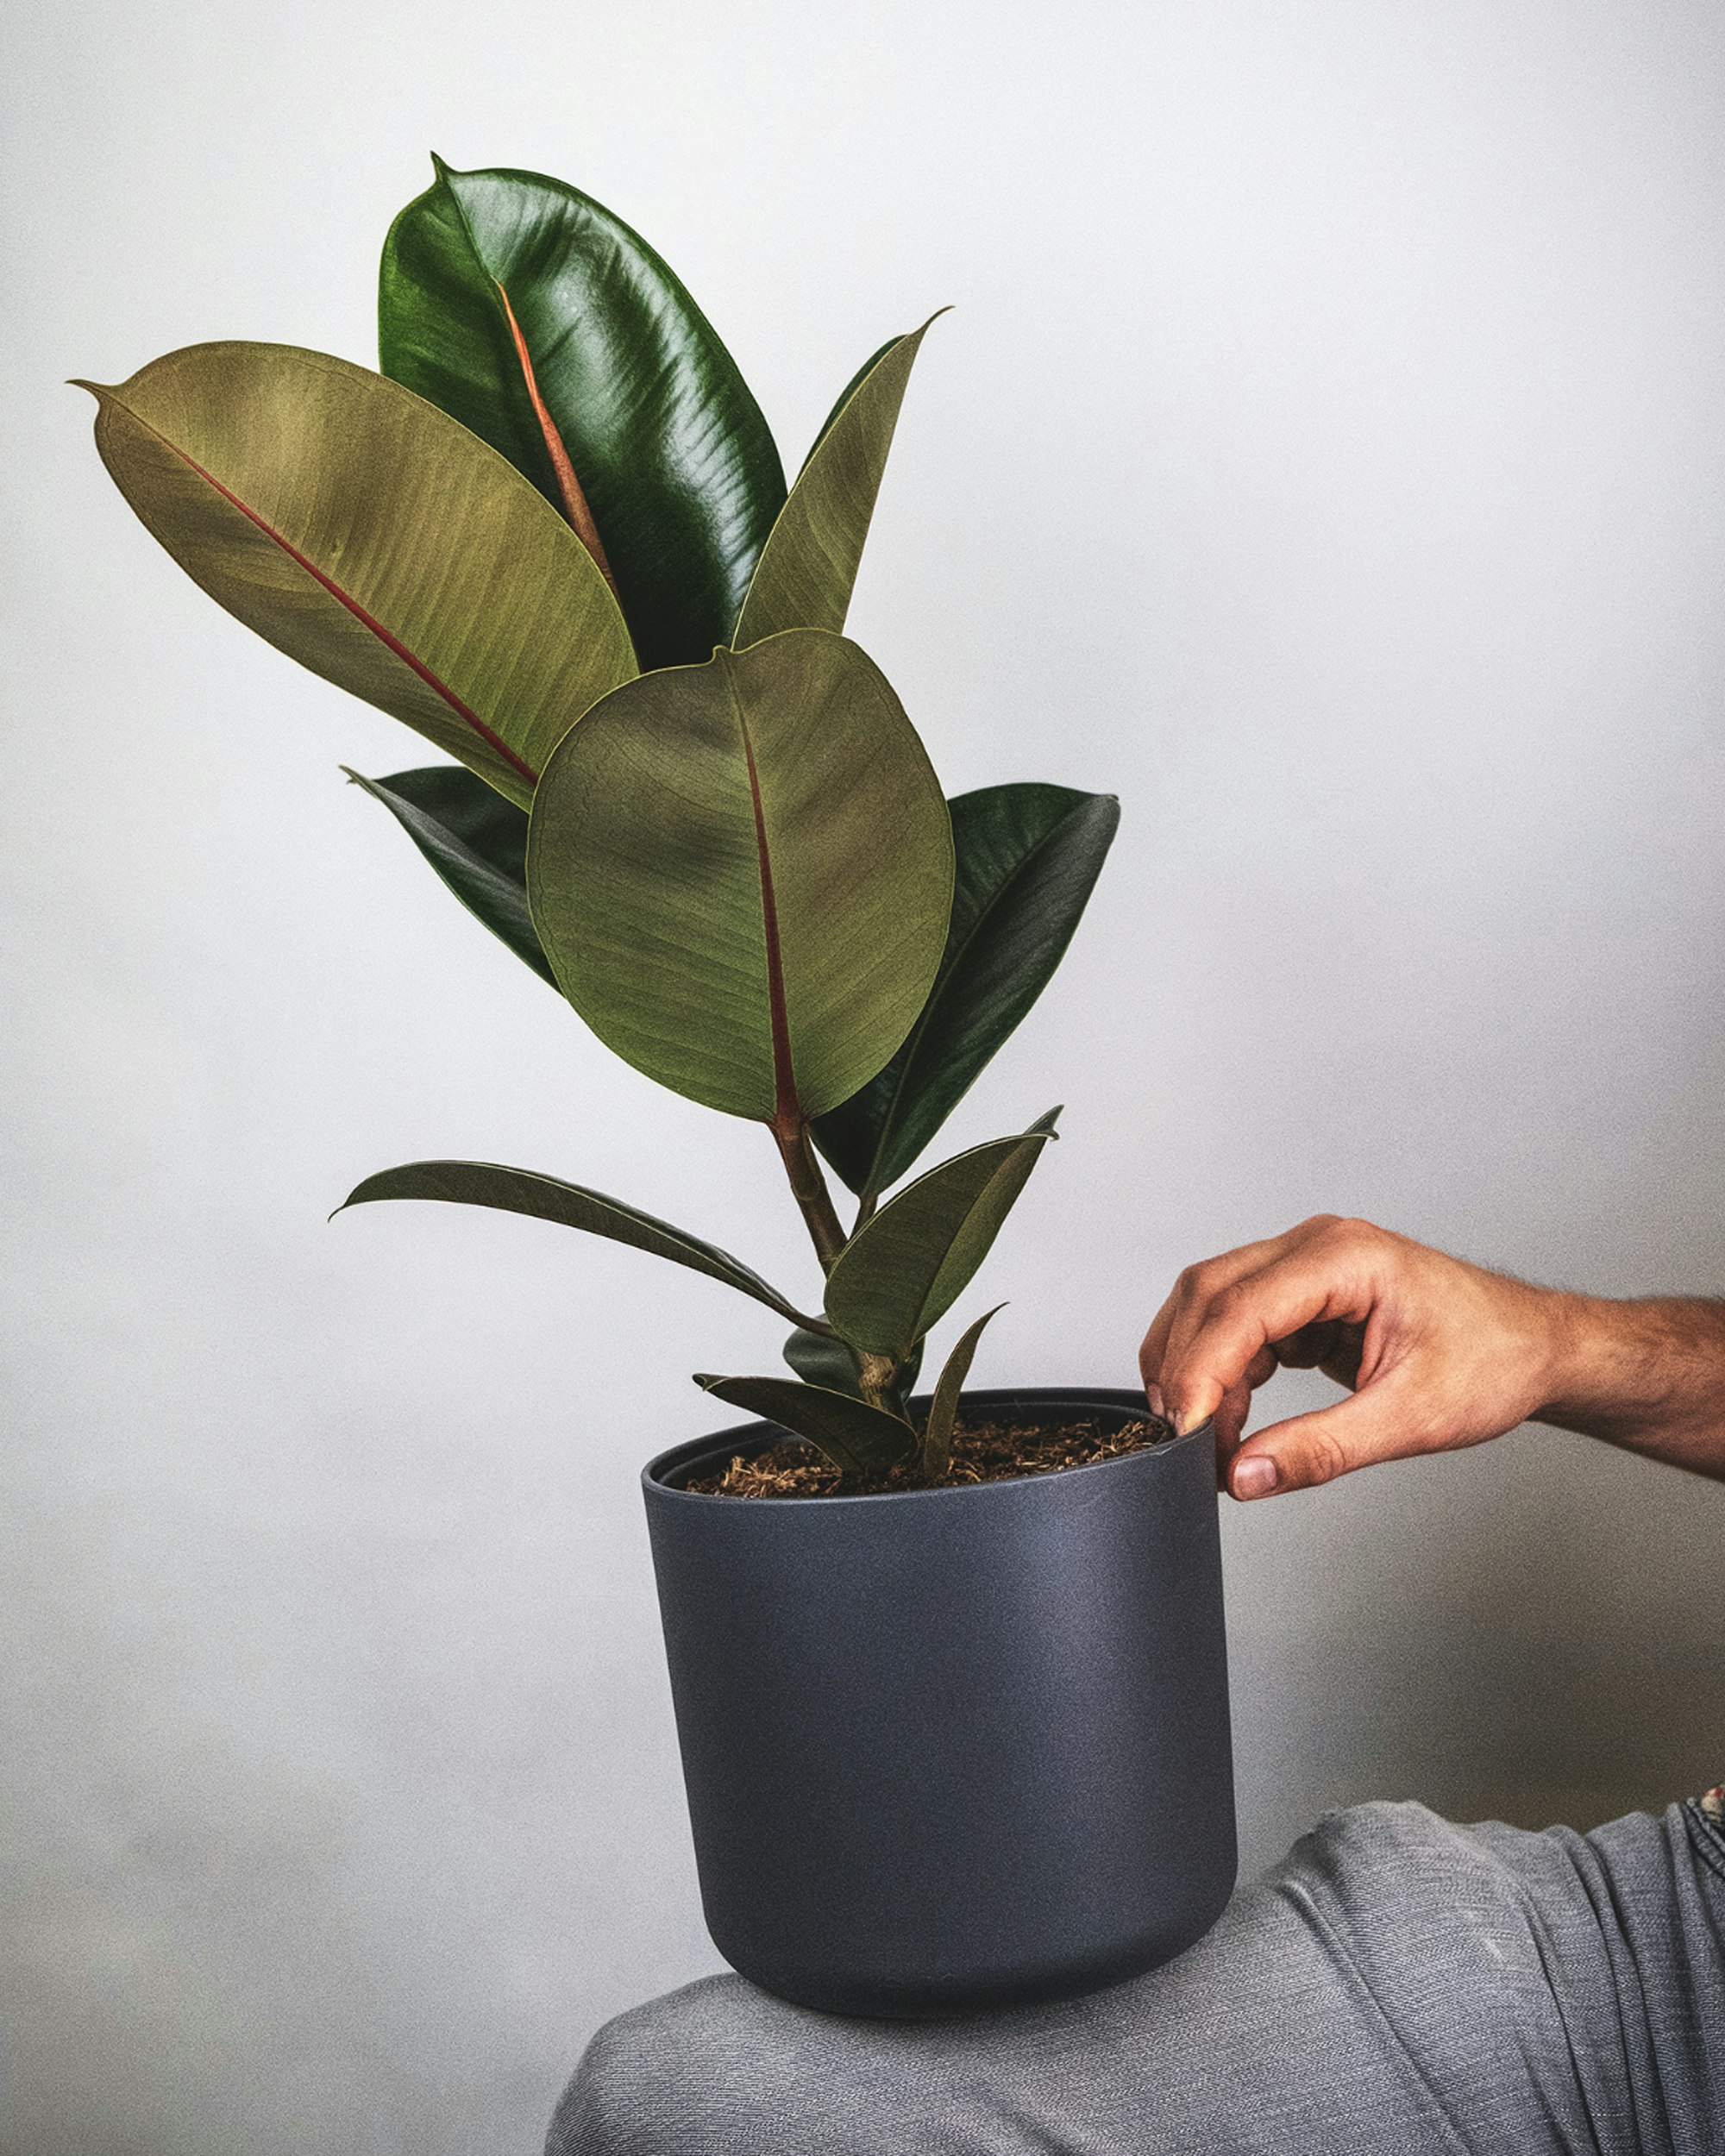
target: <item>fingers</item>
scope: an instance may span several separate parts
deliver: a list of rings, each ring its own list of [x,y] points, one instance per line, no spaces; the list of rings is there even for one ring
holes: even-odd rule
[[[1226,1485],[1235,1497],[1246,1500],[1289,1490],[1319,1486],[1360,1467],[1441,1449],[1457,1440],[1416,1397],[1416,1388],[1391,1378],[1322,1410],[1290,1419],[1254,1434],[1232,1456]]]
[[[1266,1346],[1251,1362],[1240,1382],[1226,1390],[1214,1415],[1219,1478],[1226,1482],[1226,1464],[1238,1447],[1250,1412],[1252,1392],[1273,1376],[1279,1363],[1276,1350]]]
[[[1244,1275],[1258,1271],[1297,1246],[1310,1232],[1328,1224],[1333,1216],[1320,1216],[1279,1237],[1257,1241],[1184,1269],[1151,1323],[1140,1348],[1140,1370],[1145,1387],[1164,1391],[1162,1378],[1170,1363],[1170,1347],[1177,1328],[1187,1329],[1193,1312],[1206,1307],[1214,1296]]]
[[[1151,1326],[1142,1351],[1143,1374],[1164,1413],[1183,1433],[1214,1418],[1220,1476],[1239,1498],[1314,1486],[1364,1464],[1477,1443],[1514,1426],[1549,1399],[1565,1353],[1551,1294],[1362,1222],[1323,1215],[1280,1236],[1186,1269]],[[1251,1394],[1280,1365],[1319,1369],[1352,1391],[1352,1398],[1242,1439]]]
[[[1250,1411],[1251,1387],[1244,1381],[1226,1392],[1214,1413],[1215,1439],[1219,1470],[1231,1458],[1239,1444]]]
[[[1339,1322],[1361,1327],[1371,1313],[1375,1289],[1364,1243],[1341,1232],[1346,1224],[1327,1222],[1294,1232],[1263,1263],[1192,1269],[1176,1289],[1163,1335],[1157,1377],[1170,1418],[1182,1432],[1215,1414],[1233,1388],[1247,1382],[1255,1366],[1261,1383],[1281,1355],[1277,1344],[1307,1335],[1315,1360],[1327,1360],[1339,1344],[1332,1328]],[[1327,1328],[1314,1338],[1308,1329]]]
[[[1274,1344],[1276,1359],[1281,1367],[1300,1369],[1319,1368],[1338,1382],[1352,1388],[1356,1381],[1364,1343],[1364,1327],[1333,1320],[1307,1326],[1288,1338]]]

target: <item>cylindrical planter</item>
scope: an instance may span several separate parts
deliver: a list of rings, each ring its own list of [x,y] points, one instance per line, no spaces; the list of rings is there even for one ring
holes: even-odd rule
[[[692,1494],[678,1485],[695,1467],[783,1440],[784,1432],[757,1421],[682,1445],[652,1462],[643,1477],[705,1911],[716,1946],[737,1971],[787,2000],[830,2012],[890,2017],[937,2016],[1070,1996],[1146,1971],[1191,1946],[1225,1907],[1237,1865],[1214,1443],[1209,1426],[1164,1445],[1056,1473],[960,1488],[815,1499],[741,1499]],[[965,1409],[1020,1423],[1121,1422],[1145,1413],[1136,1395],[1068,1388],[967,1394]]]

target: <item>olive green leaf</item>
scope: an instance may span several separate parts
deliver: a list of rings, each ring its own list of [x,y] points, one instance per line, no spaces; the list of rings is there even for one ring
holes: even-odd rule
[[[848,1097],[894,1053],[926,999],[945,940],[953,873],[949,817],[925,752],[888,682],[860,648],[826,631],[792,630],[737,655],[719,649],[706,666],[646,674],[604,699],[566,736],[543,772],[529,826],[528,884],[534,924],[565,994],[597,1034],[626,1061],[673,1090],[726,1112],[792,1126]]]
[[[782,1351],[786,1363],[804,1382],[862,1398],[859,1374],[854,1355],[844,1342],[829,1333],[819,1333],[799,1328],[789,1336]],[[900,1394],[913,1387],[922,1361],[922,1344],[919,1341],[899,1371],[896,1384]]]
[[[833,1327],[848,1343],[900,1361],[955,1301],[983,1260],[1054,1128],[1056,1108],[1021,1136],[989,1142],[950,1159],[912,1183],[853,1236],[827,1276],[825,1308]]]
[[[939,1376],[925,1424],[921,1442],[920,1467],[925,1479],[935,1482],[945,1475],[950,1465],[951,1439],[961,1393],[983,1330],[1004,1304],[985,1313],[965,1331],[949,1355]]]
[[[764,544],[731,641],[739,650],[782,630],[800,626],[842,630],[908,377],[929,323],[894,342],[871,363],[829,418]]]
[[[881,1476],[912,1456],[919,1441],[910,1424],[848,1395],[775,1376],[725,1377],[698,1373],[694,1382],[718,1399],[776,1424],[817,1445],[849,1480]]]
[[[540,976],[555,986],[555,978],[531,924],[524,877],[528,819],[525,812],[458,764],[419,768],[374,780],[342,766],[350,780],[389,809],[443,882],[469,911]]]
[[[267,640],[321,675],[401,718],[511,799],[525,804],[546,756],[587,705],[637,671],[623,617],[587,550],[508,463],[454,420],[386,378],[324,354],[274,344],[219,343],[192,347],[157,360],[117,387],[84,383],[99,399],[96,442],[110,474],[148,530],[208,593]]]
[[[856,371],[847,383],[820,426],[798,473],[806,469],[809,460],[820,447],[854,394],[882,359],[903,340],[895,336],[886,341]]]
[[[725,1251],[613,1198],[534,1172],[488,1163],[454,1161],[421,1161],[380,1172],[361,1181],[337,1211],[385,1200],[428,1200],[488,1207],[568,1225],[654,1254],[720,1281],[766,1306],[799,1326],[807,1328],[819,1322],[806,1317],[752,1269]]]
[[[1031,1008],[1063,957],[1101,868],[1120,819],[1116,799],[1044,784],[1007,784],[963,795],[950,802],[956,862],[954,899],[947,945],[934,988],[906,1041],[888,1065],[854,1096],[822,1117],[812,1131],[819,1149],[850,1188],[869,1197],[891,1186],[910,1167],[979,1074]]]
[[[761,548],[786,498],[782,466],[765,421],[731,357],[679,279],[647,242],[595,201],[558,179],[511,169],[457,172],[435,158],[436,183],[397,217],[384,248],[379,298],[382,370],[459,420],[509,459],[574,525],[612,576],[643,669],[699,661],[728,639]]]

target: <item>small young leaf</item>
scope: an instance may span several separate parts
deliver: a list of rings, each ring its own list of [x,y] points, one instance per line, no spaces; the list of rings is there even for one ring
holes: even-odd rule
[[[782,630],[795,628],[843,630],[864,543],[909,376],[927,324],[886,347],[847,393],[826,423],[765,542],[731,640],[739,650]]]
[[[791,1333],[781,1350],[785,1362],[804,1383],[861,1398],[860,1382],[855,1357],[844,1343],[830,1334],[817,1333],[800,1327]]]
[[[388,808],[448,888],[483,924],[548,983],[556,984],[531,924],[524,875],[528,818],[526,813],[458,763],[417,768],[374,780],[342,766],[350,780]]]
[[[968,1328],[953,1348],[940,1374],[926,1418],[921,1444],[921,1467],[925,1478],[933,1482],[944,1475],[950,1466],[951,1438],[961,1393],[983,1330],[1004,1304],[984,1313]]]
[[[849,1187],[861,1194],[882,1192],[906,1171],[988,1062],[1030,1010],[1057,966],[1078,924],[1119,823],[1116,799],[1050,785],[1021,783],[988,787],[950,802],[956,863],[954,902],[946,949],[934,987],[905,1043],[885,1068],[849,1100],[821,1117],[812,1129],[817,1145]]]
[[[768,428],[732,358],[680,280],[651,246],[597,202],[558,179],[513,169],[458,172],[435,160],[436,181],[397,217],[385,246],[379,293],[381,370],[456,418],[509,459],[580,531],[586,519],[614,580],[644,669],[699,662],[728,637],[763,543],[785,500],[784,473]]]
[[[577,1228],[654,1254],[724,1282],[800,1326],[810,1321],[756,1272],[725,1251],[605,1194],[530,1171],[487,1163],[453,1161],[423,1161],[374,1174],[358,1185],[337,1211],[373,1201],[411,1199],[445,1201],[499,1209]]]
[[[1022,1135],[978,1146],[929,1171],[893,1200],[849,1241],[826,1280],[825,1309],[831,1324],[846,1340],[864,1350],[901,1360],[957,1299],[986,1256],[1052,1131],[1057,1108]]]
[[[858,646],[826,631],[798,629],[736,654],[719,649],[706,665],[644,674],[588,712],[549,758],[535,798],[529,835],[528,881],[534,924],[566,996],[600,1038],[624,1059],[670,1089],[726,1113],[791,1125],[845,1098],[894,1053],[926,999],[946,937],[953,872],[949,813],[924,749],[890,686]]]
[[[714,1396],[780,1426],[818,1446],[848,1480],[881,1475],[913,1455],[919,1441],[910,1424],[847,1395],[787,1379],[768,1376],[729,1378],[699,1373],[693,1381]]]
[[[855,1357],[841,1340],[830,1334],[812,1332],[800,1328],[790,1335],[782,1351],[786,1363],[806,1382],[862,1397]],[[899,1370],[898,1390],[906,1392],[913,1387],[923,1360],[923,1344],[919,1342]]]

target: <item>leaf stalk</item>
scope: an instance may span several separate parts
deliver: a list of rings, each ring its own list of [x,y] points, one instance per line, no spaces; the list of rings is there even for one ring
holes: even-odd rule
[[[783,1162],[794,1197],[802,1213],[824,1272],[830,1272],[846,1244],[846,1238],[809,1138],[806,1121],[799,1116],[794,1119],[776,1119],[768,1125]]]

